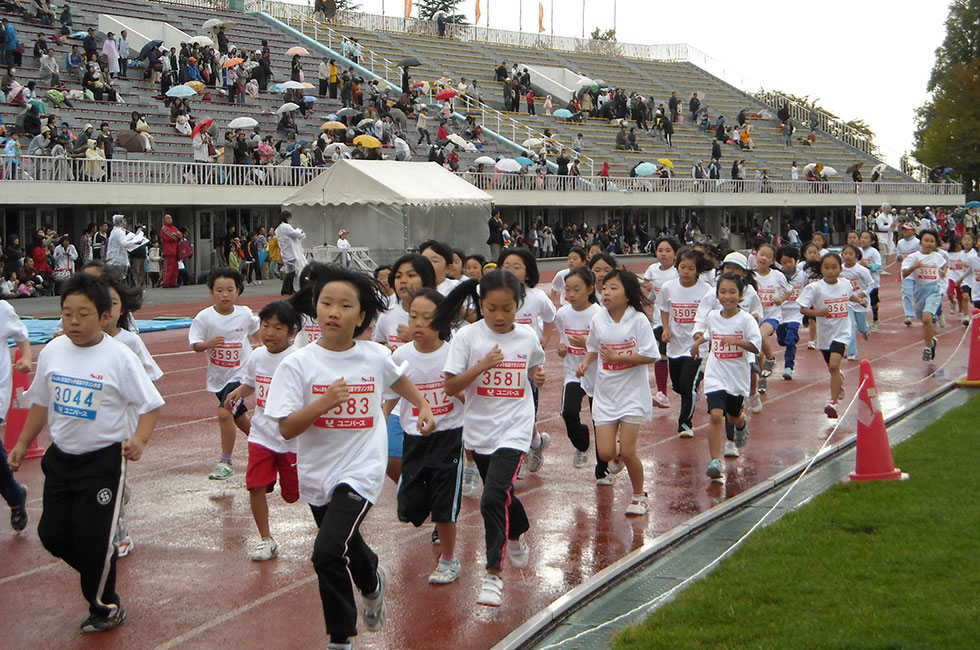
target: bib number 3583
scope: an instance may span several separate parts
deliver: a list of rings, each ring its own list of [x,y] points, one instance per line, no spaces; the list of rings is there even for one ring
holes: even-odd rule
[[[345,402],[326,412],[315,420],[314,425],[322,428],[352,430],[374,428],[374,418],[372,414],[372,406],[375,390],[374,383],[368,384],[348,384],[349,399]],[[328,389],[330,385],[314,385],[312,390],[314,395],[322,394]]]

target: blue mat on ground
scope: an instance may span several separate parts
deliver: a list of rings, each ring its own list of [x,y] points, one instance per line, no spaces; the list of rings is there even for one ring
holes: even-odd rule
[[[31,344],[44,344],[51,340],[57,330],[60,319],[28,318],[24,317],[22,321],[27,327]],[[164,318],[149,320],[137,320],[136,322],[140,333],[154,332],[189,328],[192,322],[190,318]]]

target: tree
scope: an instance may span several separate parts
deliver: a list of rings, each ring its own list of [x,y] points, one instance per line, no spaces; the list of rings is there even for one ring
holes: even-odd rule
[[[616,33],[616,29],[608,29],[601,33],[600,30],[597,26],[589,37],[593,40],[602,41],[610,41],[614,42],[617,41]]]
[[[418,5],[419,17],[422,20],[433,20],[436,13],[443,10],[447,15],[446,21],[450,23],[466,24],[466,16],[457,12],[458,6],[463,0],[418,0],[417,5]]]
[[[943,43],[936,51],[936,59],[927,88],[933,95],[916,111],[915,157],[929,167],[942,164],[953,167],[962,179],[965,192],[976,195],[980,189],[980,93],[980,0],[953,0],[946,23],[947,32]]]
[[[620,48],[616,40],[616,33],[615,29],[609,29],[602,32],[597,26],[591,34],[589,39],[583,46],[582,50],[592,53],[605,56],[620,56]]]

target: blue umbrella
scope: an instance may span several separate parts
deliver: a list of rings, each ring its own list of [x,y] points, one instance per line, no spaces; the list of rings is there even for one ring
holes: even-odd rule
[[[636,166],[634,170],[637,176],[645,177],[653,175],[657,172],[657,166],[651,163],[647,162],[643,162]]]
[[[314,96],[304,96],[303,101],[305,103],[314,103],[318,101],[318,98]]]
[[[534,164],[532,160],[524,156],[520,156],[513,159],[520,164],[526,166]]]
[[[562,108],[555,111],[554,116],[558,118],[567,119],[572,117],[572,112],[567,109]]]
[[[144,45],[136,59],[141,60],[145,59],[153,48],[163,44],[163,40],[151,40]]]
[[[965,207],[968,208],[980,208],[980,201],[972,201],[967,203]]]
[[[169,89],[166,94],[168,97],[177,98],[189,97],[197,94],[192,87],[184,85],[178,85]]]
[[[326,120],[329,121],[336,121],[338,120],[338,116],[336,114],[332,113],[326,116]]]
[[[273,84],[268,87],[268,91],[271,93],[280,93],[281,91],[281,84],[277,83],[276,83],[274,84]]]

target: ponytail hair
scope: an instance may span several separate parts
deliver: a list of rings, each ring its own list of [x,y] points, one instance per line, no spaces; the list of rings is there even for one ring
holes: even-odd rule
[[[442,305],[446,298],[435,289],[427,288],[423,287],[412,294],[412,301],[421,297],[429,300],[435,305],[438,313],[438,309]],[[447,328],[441,329],[435,329],[435,318],[433,318],[429,327],[438,332],[440,341],[449,341],[451,337],[451,329]]]
[[[685,246],[678,251],[675,258],[674,267],[677,268],[682,260],[692,260],[695,264],[698,276],[715,268],[715,264],[702,252],[692,247]]]

